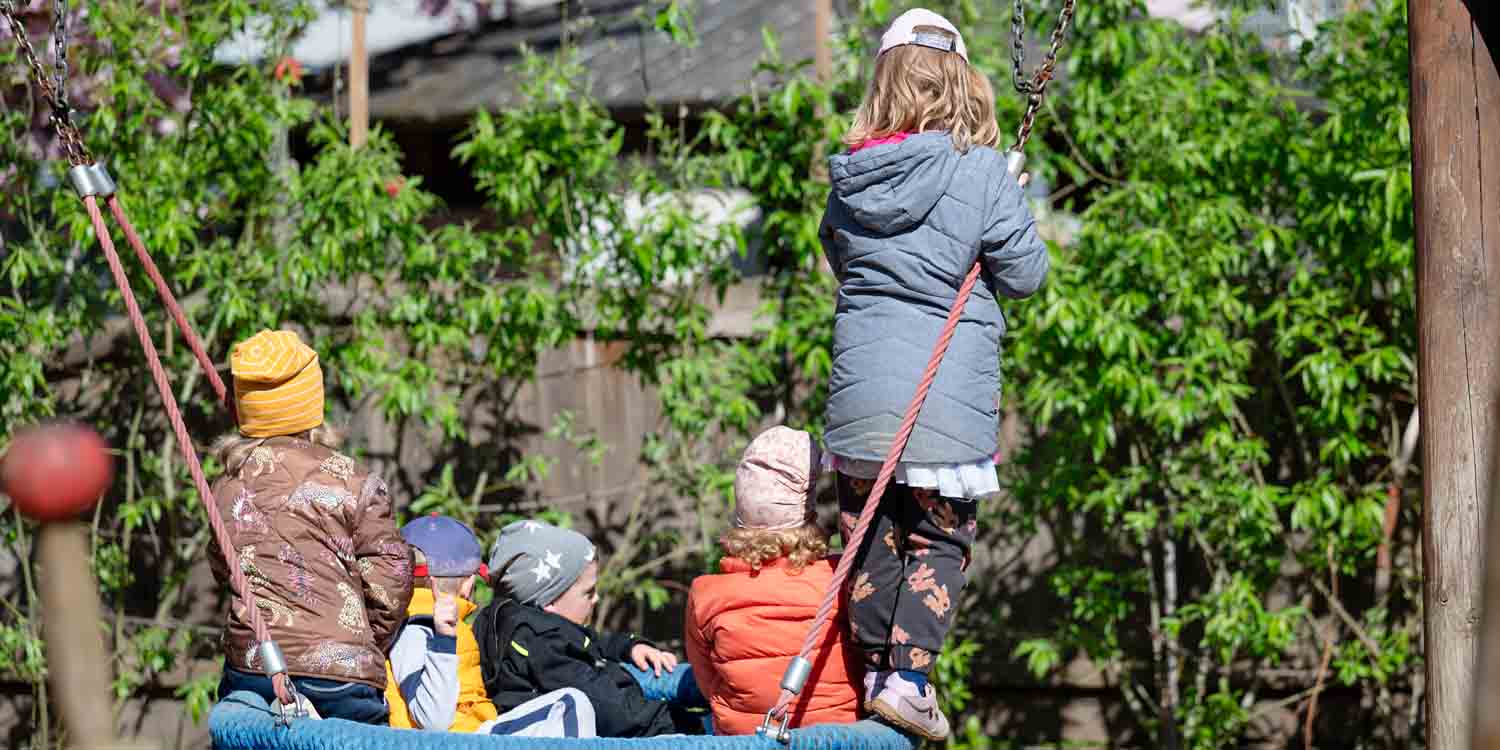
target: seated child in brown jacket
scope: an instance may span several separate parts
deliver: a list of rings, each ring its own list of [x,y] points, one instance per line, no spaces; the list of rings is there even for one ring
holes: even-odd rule
[[[318,716],[375,724],[386,724],[386,656],[404,619],[412,588],[411,553],[395,526],[388,490],[382,479],[335,449],[337,437],[323,422],[324,390],[317,354],[290,331],[263,331],[233,348],[231,359],[239,423],[238,433],[222,439],[215,448],[224,472],[213,484],[215,498],[235,546],[229,557],[244,575],[272,639],[280,646],[291,681]],[[248,612],[236,597],[227,615],[224,634],[225,666],[218,693],[249,690],[274,703],[272,680],[266,675]],[[230,586],[224,557],[216,546],[209,558],[220,586]]]

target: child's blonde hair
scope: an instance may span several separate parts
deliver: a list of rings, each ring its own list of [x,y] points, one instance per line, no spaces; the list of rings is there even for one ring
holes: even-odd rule
[[[271,438],[253,438],[244,436],[237,431],[220,437],[214,444],[211,451],[226,473],[236,471],[249,457],[255,448],[259,447]],[[343,439],[339,431],[325,424],[287,436],[300,439],[335,450],[339,448]]]
[[[958,151],[966,152],[974,145],[998,148],[1000,133],[995,111],[995,96],[989,80],[959,54],[913,44],[890,48],[878,57],[873,78],[851,128],[842,141],[850,147],[900,133],[917,133],[933,130],[947,131]],[[952,33],[936,26],[918,26],[916,32],[955,38]]]
[[[799,572],[809,564],[828,555],[828,535],[813,521],[799,527],[782,530],[731,528],[719,540],[726,555],[746,561],[753,570],[758,570],[767,563],[785,557],[788,562],[788,568],[793,572]]]

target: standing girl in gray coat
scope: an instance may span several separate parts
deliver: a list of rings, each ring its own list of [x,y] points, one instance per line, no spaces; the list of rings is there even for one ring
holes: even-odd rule
[[[888,490],[859,551],[847,590],[851,632],[867,661],[865,708],[889,723],[938,742],[950,731],[927,675],[951,625],[976,531],[976,500],[999,491],[994,459],[998,444],[999,354],[1006,323],[995,295],[1019,300],[1038,290],[1050,267],[1046,248],[999,151],[993,91],[985,76],[970,65],[962,37],[950,22],[929,10],[913,10],[899,17],[884,35],[872,82],[845,142],[851,150],[829,159],[833,188],[819,234],[839,284],[825,437],[847,539],[896,434],[963,279],[978,259],[985,264]]]

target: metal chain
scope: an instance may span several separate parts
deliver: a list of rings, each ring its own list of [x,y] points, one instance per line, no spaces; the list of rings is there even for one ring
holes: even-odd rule
[[[1024,0],[1015,0],[1012,21],[1012,43],[1013,83],[1017,92],[1023,95],[1030,94],[1029,81],[1024,71],[1025,65],[1025,56],[1024,41],[1026,34],[1024,7]]]
[[[52,86],[26,33],[25,28],[10,0],[0,0],[0,14],[4,15],[12,34],[15,38],[25,61],[29,65],[32,77],[41,88],[43,97],[50,103],[53,101]]]
[[[0,11],[14,36],[37,88],[50,107],[49,121],[62,143],[70,163],[75,166],[90,165],[95,161],[84,143],[81,133],[72,119],[72,111],[67,101],[66,84],[68,75],[66,24],[67,0],[54,0],[52,24],[55,57],[53,74],[50,78],[32,44],[13,0],[0,0]]]
[[[1074,14],[1076,0],[1065,0],[1057,24],[1052,31],[1050,48],[1036,72],[1029,76],[1025,73],[1025,46],[1024,42],[1027,32],[1025,21],[1024,0],[1015,0],[1012,21],[1012,48],[1013,80],[1016,91],[1023,95],[1039,93],[1046,87],[1046,80],[1050,78],[1066,32]]]
[[[66,23],[68,8],[67,0],[55,0],[53,5],[52,32],[54,51],[54,71],[53,104],[56,109],[65,111],[69,109],[67,97],[68,63],[68,45]]]
[[[1052,32],[1050,47],[1041,64],[1031,76],[1024,75],[1024,58],[1023,41],[1025,32],[1024,21],[1023,0],[1015,0],[1013,19],[1013,74],[1017,91],[1029,98],[1013,150],[1020,151],[1029,139],[1047,87],[1054,77],[1058,56],[1074,14],[1076,0],[1065,0],[1057,23]]]

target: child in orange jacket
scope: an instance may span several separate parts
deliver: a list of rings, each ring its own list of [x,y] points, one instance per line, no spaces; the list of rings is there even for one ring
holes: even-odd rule
[[[709,699],[716,734],[752,734],[779,697],[781,676],[798,651],[833,576],[838,558],[828,556],[828,535],[816,524],[812,491],[819,463],[818,451],[808,433],[778,426],[758,436],[748,447],[736,471],[734,526],[719,540],[726,554],[720,564],[722,574],[700,576],[691,585],[686,612],[685,633],[686,652],[701,691]],[[853,722],[859,718],[860,691],[855,687],[863,681],[863,664],[851,649],[841,600],[833,618],[822,628],[810,678],[792,712],[792,726]]]

